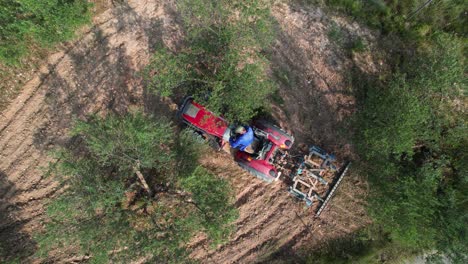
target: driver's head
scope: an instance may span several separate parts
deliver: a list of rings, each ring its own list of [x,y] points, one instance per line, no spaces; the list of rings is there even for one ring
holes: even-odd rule
[[[243,134],[246,133],[246,129],[242,126],[238,126],[235,130],[235,133],[239,134]]]

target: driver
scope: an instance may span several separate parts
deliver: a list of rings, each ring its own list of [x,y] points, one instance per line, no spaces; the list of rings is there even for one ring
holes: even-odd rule
[[[232,148],[237,148],[242,151],[248,152],[249,153],[253,153],[253,149],[250,146],[252,143],[254,139],[254,135],[253,130],[251,127],[247,126],[239,126],[235,129],[235,133],[238,134],[237,138],[232,137],[228,140]]]

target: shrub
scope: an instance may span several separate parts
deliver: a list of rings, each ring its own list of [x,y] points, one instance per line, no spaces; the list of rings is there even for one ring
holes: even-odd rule
[[[226,180],[220,179],[210,173],[202,167],[197,167],[193,173],[188,177],[180,181],[183,188],[192,194],[193,202],[201,213],[199,221],[215,245],[220,243],[226,240],[232,231],[232,226],[228,223],[232,223],[238,216],[237,210],[233,205],[230,186]]]
[[[429,113],[426,105],[422,104],[417,95],[415,88],[409,84],[404,76],[396,74],[386,87],[369,87],[358,121],[362,143],[358,145],[359,149],[365,158],[372,159],[380,155],[393,155],[412,154],[414,146],[416,142],[424,132],[419,129],[427,123]]]
[[[164,96],[169,96],[173,94],[175,89],[182,87],[183,92],[193,95],[197,101],[202,101],[213,111],[225,114],[226,118],[232,121],[246,122],[256,115],[261,108],[265,107],[267,97],[274,92],[275,86],[267,76],[268,61],[261,55],[260,51],[268,46],[273,36],[272,23],[268,11],[268,7],[260,0],[246,2],[242,1],[216,1],[199,0],[195,1],[181,1],[177,4],[183,16],[187,47],[175,54],[164,48],[160,48],[155,54],[145,73],[150,83],[150,89],[157,94]]]
[[[90,15],[89,10],[90,4],[85,0],[73,0],[69,1],[53,0],[44,0],[40,1],[30,0],[2,0],[0,10],[0,62],[8,64],[16,64],[20,58],[28,54],[31,47],[35,44],[39,44],[40,46],[49,47],[58,42],[70,39],[78,27],[90,21]]]
[[[148,262],[176,263],[187,262],[187,250],[185,245],[195,232],[205,231],[217,244],[230,234],[230,224],[236,217],[236,210],[233,206],[229,185],[226,181],[218,179],[201,167],[197,168],[192,164],[197,162],[196,143],[190,142],[184,133],[176,137],[170,123],[164,120],[154,120],[139,112],[122,116],[110,115],[105,118],[93,116],[87,121],[78,121],[72,131],[75,138],[75,144],[58,152],[59,159],[56,173],[68,187],[61,195],[47,206],[47,214],[49,218],[46,224],[46,232],[36,237],[40,250],[39,254],[44,257],[51,251],[60,247],[65,251],[78,251],[89,256],[92,262],[127,262],[138,259]],[[140,170],[150,187],[157,194],[148,196],[135,174],[135,170]]]
[[[392,243],[414,251],[437,250],[433,257],[443,255],[450,257],[455,262],[466,263],[468,238],[466,227],[462,223],[466,221],[466,216],[462,213],[466,203],[460,188],[466,188],[466,156],[462,150],[467,148],[466,121],[460,108],[454,103],[463,96],[463,87],[465,86],[463,52],[457,38],[445,33],[437,33],[431,39],[431,45],[420,48],[412,58],[406,58],[400,69],[406,72],[405,76],[397,74],[383,86],[367,87],[366,96],[361,97],[362,107],[358,113],[356,121],[358,150],[364,159],[372,188],[369,209],[373,218],[390,236]]]
[[[433,1],[422,9],[416,12],[426,1],[414,0],[403,1],[393,0],[374,0],[370,1],[354,0],[328,0],[325,5],[339,11],[358,19],[373,27],[380,29],[385,33],[396,33],[406,35],[409,33],[424,32],[422,36],[439,31],[444,31],[450,33],[456,33],[464,36],[468,33],[465,26],[467,22],[467,18],[464,14],[466,11],[466,5],[463,0],[447,1]]]
[[[114,166],[116,170],[123,174],[132,174],[138,162],[141,169],[149,169],[168,170],[167,166],[171,163],[174,158],[171,148],[173,144],[174,133],[170,123],[162,119],[154,121],[139,112],[122,117],[115,115],[110,115],[105,118],[101,118],[96,116],[92,116],[86,121],[77,121],[72,131],[72,136],[80,136],[85,140],[87,148],[95,156],[101,167]]]

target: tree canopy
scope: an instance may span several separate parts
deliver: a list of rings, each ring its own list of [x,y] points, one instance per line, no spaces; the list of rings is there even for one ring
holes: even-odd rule
[[[67,187],[64,193],[51,203],[47,209],[48,220],[45,233],[37,237],[41,255],[46,256],[48,252],[62,246],[64,250],[77,250],[91,258],[93,262],[126,261],[138,259],[149,261],[156,259],[163,262],[179,263],[187,261],[185,245],[195,232],[205,231],[215,244],[220,243],[227,239],[231,230],[230,223],[236,219],[237,212],[233,204],[229,183],[217,177],[205,169],[197,165],[198,152],[193,151],[204,148],[190,138],[188,133],[175,134],[174,129],[169,122],[162,119],[152,119],[139,112],[134,112],[123,116],[109,115],[104,118],[94,116],[85,121],[77,121],[72,132],[75,141],[70,147],[57,152],[58,161],[55,172]],[[140,170],[155,195],[148,195],[135,175],[136,170]]]
[[[466,194],[468,179],[466,168],[468,164],[466,150],[468,146],[467,120],[462,107],[456,104],[466,93],[466,80],[461,41],[447,33],[438,33],[431,36],[430,46],[421,46],[413,58],[405,58],[398,74],[396,72],[384,86],[362,87],[367,91],[361,99],[362,106],[357,115],[356,124],[358,130],[356,143],[372,187],[369,209],[374,219],[390,236],[393,242],[409,250],[422,251],[438,250],[433,256],[446,256],[459,263],[466,262],[468,254],[468,241],[466,225],[467,218],[466,211],[467,207]]]
[[[273,23],[270,17],[267,1],[219,1],[197,0],[195,1],[178,1],[178,7],[183,17],[185,34],[185,46],[179,50],[175,51],[162,47],[157,50],[145,72],[150,84],[150,89],[157,94],[164,96],[171,96],[178,90],[185,94],[193,95],[198,101],[203,102],[213,111],[224,114],[226,118],[232,121],[248,122],[254,116],[266,105],[266,100],[276,89],[275,83],[268,78],[267,73],[269,63],[260,52],[267,47],[273,38]]]

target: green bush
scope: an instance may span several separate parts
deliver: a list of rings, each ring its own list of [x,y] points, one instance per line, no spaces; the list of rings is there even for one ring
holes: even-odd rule
[[[326,264],[330,263],[339,264],[355,263],[364,264],[387,263],[400,263],[402,259],[411,255],[408,249],[390,242],[391,238],[376,225],[370,225],[352,234],[345,235],[323,243],[320,249],[311,251],[304,249],[299,253],[305,256],[304,263],[317,264]]]
[[[363,142],[357,146],[366,158],[370,160],[380,155],[389,155],[393,154],[400,155],[404,153],[410,154],[413,153],[413,147],[417,141],[424,132],[419,129],[425,126],[429,117],[429,112],[426,105],[422,103],[416,93],[415,88],[408,84],[406,78],[401,75],[395,75],[386,87],[369,87],[362,107],[363,111],[359,115],[360,136]]]
[[[405,35],[412,32],[408,30],[425,34],[441,31],[460,34],[466,36],[468,32],[466,30],[467,17],[463,14],[466,12],[466,4],[464,0],[444,1],[434,1],[421,10],[417,13],[414,13],[428,0],[410,0],[406,1],[390,0],[374,0],[370,1],[360,0],[330,0],[325,3],[326,6],[349,15],[360,20],[373,27],[380,29],[385,33],[397,33]]]
[[[366,50],[366,45],[362,39],[362,38],[359,37],[351,43],[351,50],[355,52],[362,52]]]
[[[466,263],[468,239],[465,223],[467,218],[463,212],[466,207],[466,197],[461,189],[466,189],[468,180],[466,172],[468,140],[466,130],[466,118],[455,103],[463,97],[466,84],[463,50],[460,41],[454,36],[444,33],[436,33],[427,41],[430,45],[422,46],[412,58],[405,58],[400,69],[405,72],[404,76],[396,74],[383,86],[366,87],[366,93],[361,99],[361,108],[357,115],[355,127],[359,127],[356,143],[372,187],[369,208],[371,214],[376,223],[389,234],[392,243],[412,251],[437,250],[433,257],[443,255],[450,257],[455,262]]]
[[[435,247],[436,236],[438,231],[433,222],[436,218],[436,214],[439,204],[437,193],[437,187],[442,177],[441,168],[433,168],[432,164],[428,163],[423,167],[417,170],[417,174],[413,174],[406,168],[402,168],[398,175],[391,175],[395,177],[392,181],[386,182],[384,189],[380,188],[376,189],[371,202],[371,212],[374,220],[382,225],[383,229],[389,233],[392,240],[398,242],[399,245],[409,249],[429,249]]]
[[[72,131],[75,143],[70,148],[57,151],[58,161],[55,172],[63,184],[67,185],[65,192],[47,206],[47,215],[46,232],[36,236],[40,256],[47,257],[48,252],[61,248],[66,251],[88,255],[94,263],[127,262],[137,259],[146,259],[146,262],[179,263],[188,262],[186,244],[195,232],[205,231],[215,244],[221,242],[229,236],[231,223],[237,216],[237,212],[232,203],[232,194],[228,183],[217,178],[200,167],[196,167],[198,155],[197,144],[189,139],[185,133],[176,136],[173,128],[166,120],[154,120],[139,112],[122,116],[110,115],[105,118],[93,116],[87,121],[78,121]],[[136,177],[134,167],[140,171],[155,194],[150,197],[141,186],[140,180]]]
[[[183,92],[194,96],[196,100],[204,103],[213,111],[224,114],[226,118],[232,121],[247,122],[258,113],[260,109],[266,106],[267,97],[274,93],[276,85],[267,77],[268,61],[259,53],[269,45],[273,37],[273,22],[269,15],[268,8],[262,1],[218,1],[199,0],[195,1],[179,1],[178,6],[184,20],[184,28],[186,32],[186,47],[175,54],[164,48],[160,48],[155,54],[150,64],[144,72],[150,84],[149,88],[157,94],[164,96],[171,96],[177,88],[182,88]]]
[[[163,164],[169,164],[174,158],[171,149],[173,142],[174,134],[173,129],[168,121],[162,120],[153,121],[140,112],[121,117],[116,115],[110,115],[105,118],[94,116],[89,117],[87,121],[82,121],[78,120],[72,130],[71,136],[80,136],[85,140],[87,147],[95,156],[101,166],[115,166],[120,173],[127,174],[132,174],[134,168],[138,162],[141,169],[165,168],[167,165],[160,167]]]
[[[110,114],[106,119],[94,116],[87,122],[78,120],[71,134],[79,140],[72,149],[64,149],[58,152],[59,162],[57,168],[57,173],[68,187],[66,192],[48,206],[47,214],[50,218],[45,234],[38,236],[39,252],[45,255],[48,251],[57,247],[77,245],[83,254],[90,254],[93,259],[106,262],[118,259],[129,259],[150,254],[149,249],[153,244],[154,234],[145,231],[162,232],[161,236],[166,235],[177,237],[179,233],[172,233],[171,225],[163,227],[149,224],[154,220],[165,216],[159,207],[153,206],[152,201],[142,194],[134,175],[133,167],[140,163],[140,170],[150,170],[158,179],[147,179],[151,182],[165,182],[168,171],[172,171],[175,163],[170,147],[174,133],[169,123],[162,120],[156,122],[138,112],[121,117]],[[159,246],[169,248],[175,247],[170,241],[166,241]],[[162,254],[158,257],[171,259],[177,257],[171,253],[167,255]],[[136,196],[134,199],[126,200],[129,194]],[[140,212],[145,207],[146,213]],[[141,248],[136,244],[141,242]]]
[[[202,167],[197,167],[191,176],[181,180],[181,186],[186,190],[192,194],[193,202],[200,211],[200,220],[201,224],[215,245],[225,241],[232,232],[232,226],[227,224],[232,223],[238,216],[237,209],[233,206],[232,195],[226,195],[232,192],[230,185],[226,180],[220,179],[210,173]]]
[[[30,48],[34,45],[38,45],[48,47],[58,42],[70,39],[78,27],[90,21],[90,4],[85,0],[72,0],[68,1],[58,0],[44,0],[40,1],[30,0],[0,0],[0,62],[8,64],[16,64],[20,58],[28,54]]]

